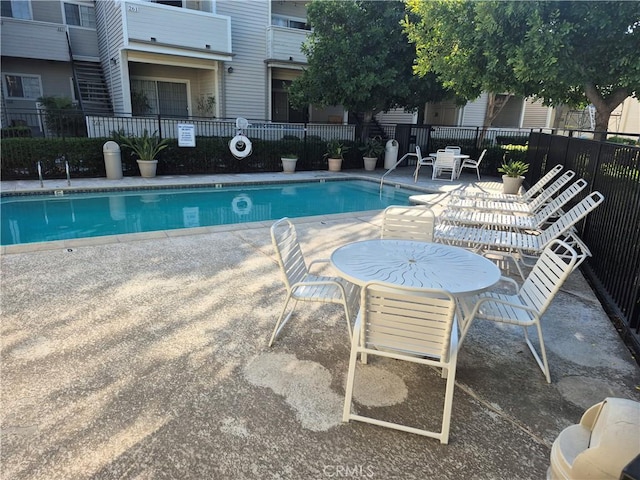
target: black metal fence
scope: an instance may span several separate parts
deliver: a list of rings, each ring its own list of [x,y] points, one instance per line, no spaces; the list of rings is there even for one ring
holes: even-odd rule
[[[115,139],[115,133],[136,136],[146,131],[171,139],[170,146],[159,154],[158,174],[201,174],[267,172],[281,171],[281,154],[298,154],[297,170],[321,170],[327,168],[327,142],[336,140],[347,146],[342,169],[362,169],[362,155],[360,149],[362,139],[379,134],[381,127],[383,141],[394,139],[398,144],[398,158],[420,145],[425,154],[451,144],[460,145],[465,152],[477,158],[483,148],[489,149],[481,167],[481,173],[494,175],[505,154],[504,144],[525,144],[531,129],[494,129],[445,127],[421,125],[374,125],[353,125],[308,123],[304,124],[283,124],[248,118],[250,125],[244,130],[254,146],[252,155],[240,161],[233,157],[229,149],[229,141],[237,132],[235,119],[185,118],[162,116],[133,117],[129,115],[99,116],[86,116],[76,110],[49,111],[45,110],[12,110],[10,119],[4,118],[2,127],[3,149],[2,177],[7,180],[37,178],[37,166],[39,161],[47,178],[63,177],[65,173],[63,166],[68,162],[72,176],[81,177],[106,176],[101,148],[104,142]],[[177,140],[179,124],[193,125],[196,137],[196,147],[179,147]],[[134,159],[125,148],[123,152],[123,171],[125,175],[137,175],[138,170]],[[381,168],[384,164],[384,154],[376,165]]]
[[[605,142],[540,133],[532,133],[529,138],[527,160],[531,166],[527,175],[527,182],[533,182],[555,165],[560,164],[572,170],[589,182],[588,190],[601,192],[605,198],[604,203],[589,215],[578,227],[578,233],[594,255],[583,264],[583,271],[619,330],[640,358],[640,147],[628,146]]]

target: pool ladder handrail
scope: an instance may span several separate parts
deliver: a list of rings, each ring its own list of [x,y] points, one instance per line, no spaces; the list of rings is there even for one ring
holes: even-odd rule
[[[380,193],[382,193],[384,182],[385,177],[394,170],[399,164],[405,160],[410,157],[417,157],[416,153],[412,152],[407,152],[409,153],[404,154],[394,165],[383,174],[380,180]]]
[[[37,164],[37,169],[40,182],[40,187],[42,188],[44,187],[43,183],[43,179],[42,170],[41,161],[38,161]]]
[[[42,167],[41,161],[37,161],[37,165],[38,175],[40,183],[40,188],[44,188],[43,182],[43,178]],[[70,169],[68,160],[65,160],[65,169],[67,181],[67,185],[71,187],[70,173]]]
[[[68,160],[65,160],[65,168],[67,180],[67,185],[70,186],[71,186],[70,175],[70,169]]]

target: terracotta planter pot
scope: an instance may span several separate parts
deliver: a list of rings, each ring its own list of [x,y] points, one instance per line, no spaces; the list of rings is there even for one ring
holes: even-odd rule
[[[503,183],[503,193],[506,194],[514,194],[512,195],[518,194],[521,186],[524,180],[524,176],[516,177],[510,177],[506,175],[502,175]]]
[[[342,159],[340,158],[330,158],[328,159],[329,171],[333,171],[338,172],[336,171],[341,171]]]
[[[156,176],[156,172],[158,160],[139,160],[138,158],[137,162],[141,173],[141,177],[146,178],[151,178]]]

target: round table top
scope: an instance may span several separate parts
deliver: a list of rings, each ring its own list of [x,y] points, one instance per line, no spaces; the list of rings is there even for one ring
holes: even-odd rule
[[[331,263],[341,274],[346,279],[361,286],[370,281],[378,281],[394,285],[401,285],[419,288],[443,289],[454,295],[468,295],[482,292],[498,282],[501,275],[500,269],[491,261],[479,255],[459,247],[426,242],[390,239],[375,239],[351,243],[338,248],[331,254]]]

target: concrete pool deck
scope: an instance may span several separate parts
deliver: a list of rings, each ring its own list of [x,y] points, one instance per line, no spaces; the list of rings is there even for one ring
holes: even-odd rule
[[[459,354],[449,446],[435,440],[357,422],[340,423],[349,348],[340,307],[303,304],[271,349],[266,346],[285,294],[269,238],[270,221],[250,224],[193,229],[57,245],[41,251],[3,251],[1,289],[3,316],[1,362],[2,392],[0,477],[10,479],[111,479],[115,478],[268,479],[375,478],[379,479],[544,478],[552,443],[563,428],[578,422],[585,409],[609,396],[640,400],[640,370],[580,272],[573,273],[542,320],[553,382],[547,384],[525,345],[520,332],[507,326],[476,322]],[[426,367],[373,357],[360,371],[371,383],[357,387],[354,408],[435,426],[439,423],[444,385],[438,373]],[[327,258],[338,245],[379,235],[380,211],[294,219],[306,258]],[[128,184],[155,184],[284,180],[282,173],[122,180]],[[456,183],[422,180],[417,184],[431,194],[436,210],[443,207],[450,189],[474,187],[471,175]],[[39,189],[39,182],[2,182],[2,191]],[[390,181],[414,185],[408,168],[390,174]],[[82,188],[120,181],[72,179],[72,188]],[[296,172],[292,178],[326,178],[329,172]],[[384,172],[346,171],[340,175],[379,176]],[[492,189],[498,180],[491,179],[480,186]]]

